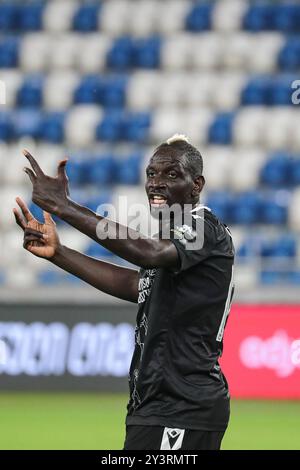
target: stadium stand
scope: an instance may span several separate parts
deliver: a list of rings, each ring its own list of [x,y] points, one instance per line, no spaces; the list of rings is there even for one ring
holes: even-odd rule
[[[153,147],[176,132],[185,133],[200,150],[204,159],[204,174],[207,180],[204,201],[232,228],[237,250],[237,281],[241,288],[252,289],[262,285],[299,286],[300,282],[300,186],[300,155],[299,104],[292,102],[293,82],[300,78],[300,5],[298,1],[270,1],[224,0],[220,1],[160,0],[56,0],[0,1],[0,80],[5,86],[5,103],[0,103],[0,194],[2,205],[0,221],[1,255],[0,262],[0,285],[17,287],[78,282],[71,276],[57,271],[21,252],[20,238],[11,213],[16,194],[30,200],[30,188],[22,171],[21,149],[27,147],[36,155],[45,171],[54,174],[57,161],[68,153],[69,159],[68,171],[73,199],[95,209],[102,203],[110,203],[120,194],[129,194],[137,202],[145,200],[143,185],[145,163]],[[119,261],[103,248],[78,235],[62,224],[62,238],[87,254]],[[32,211],[40,218],[40,211],[31,204]]]

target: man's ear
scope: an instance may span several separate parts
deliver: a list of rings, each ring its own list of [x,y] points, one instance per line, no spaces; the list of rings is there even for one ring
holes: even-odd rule
[[[203,175],[198,175],[194,180],[194,187],[192,191],[193,196],[200,194],[205,184],[205,179]]]

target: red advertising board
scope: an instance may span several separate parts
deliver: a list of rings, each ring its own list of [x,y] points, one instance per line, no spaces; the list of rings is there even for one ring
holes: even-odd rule
[[[232,397],[241,398],[277,398],[300,399],[300,305],[233,305],[229,317],[224,336],[224,353],[220,363],[229,383],[230,392]]]

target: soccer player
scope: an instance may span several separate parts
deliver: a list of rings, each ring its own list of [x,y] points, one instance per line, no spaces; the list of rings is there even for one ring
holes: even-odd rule
[[[176,135],[155,149],[146,170],[146,190],[151,210],[164,212],[163,208],[178,204],[184,215],[186,206],[192,221],[190,225],[178,223],[178,218],[170,217],[170,234],[168,238],[162,236],[164,225],[162,221],[157,237],[138,238],[132,229],[104,218],[72,201],[69,196],[68,181],[65,170],[66,160],[59,163],[57,178],[46,176],[30,152],[23,151],[32,168],[24,168],[33,185],[32,200],[44,210],[44,225],[35,220],[22,200],[16,199],[24,215],[14,208],[16,221],[24,231],[24,247],[34,255],[45,258],[100,290],[115,296],[138,304],[135,348],[129,373],[130,395],[126,424],[125,450],[218,450],[228,423],[230,412],[228,386],[218,362],[223,350],[223,335],[233,294],[233,272],[234,250],[230,232],[209,209],[200,204],[199,199],[204,184],[202,156],[183,136]],[[137,266],[139,270],[122,267],[91,258],[60,244],[56,228],[50,214],[54,214],[114,253]],[[107,238],[98,239],[99,222],[107,222]],[[117,227],[118,237],[111,236]]]

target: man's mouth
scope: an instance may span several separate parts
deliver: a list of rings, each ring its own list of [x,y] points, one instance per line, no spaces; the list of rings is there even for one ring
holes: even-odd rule
[[[155,208],[163,206],[163,205],[167,204],[167,200],[164,196],[160,195],[151,195],[149,199],[150,205],[151,207],[155,207]]]

